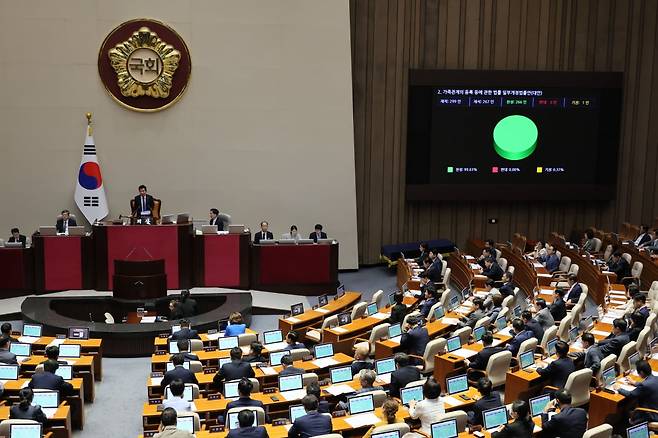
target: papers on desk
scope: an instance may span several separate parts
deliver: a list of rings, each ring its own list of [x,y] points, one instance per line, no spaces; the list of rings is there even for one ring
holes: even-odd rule
[[[51,419],[55,414],[57,410],[57,408],[42,408],[43,413],[45,414],[47,418]]]
[[[342,394],[347,394],[355,392],[355,389],[347,385],[343,384],[338,384],[336,385],[332,385],[325,389],[325,391],[326,391],[334,396],[338,396]]]
[[[471,269],[480,269],[480,265],[476,263],[471,263],[469,264]]]
[[[443,317],[441,320],[442,323],[448,325],[457,325],[459,322],[459,320],[455,318]]]
[[[377,380],[386,384],[390,384],[391,380],[391,373],[389,373],[385,374],[377,375]]]
[[[272,367],[263,367],[261,368],[260,368],[265,375],[275,375],[279,373]]]
[[[226,230],[218,230],[217,233],[219,235],[228,235],[229,233],[229,231],[228,230],[224,231]]]
[[[542,431],[542,428],[535,424],[533,430],[533,434],[536,434]]]
[[[533,266],[536,268],[540,268],[544,266],[541,263],[537,262],[533,262]]]
[[[606,316],[601,319],[602,324],[603,323],[612,324],[614,321],[615,317]]]
[[[334,357],[327,357],[325,358],[317,359],[312,361],[313,364],[320,368],[324,368],[338,364],[339,362],[334,359],[332,358]]]
[[[541,294],[552,295],[554,292],[554,290],[550,289],[540,289],[539,292]]]
[[[344,333],[348,331],[348,330],[342,327],[335,327],[330,330],[332,330],[339,333]]]
[[[479,298],[486,298],[488,296],[488,292],[484,291],[478,291],[474,292],[474,295]]]
[[[512,327],[507,327],[497,332],[500,335],[508,336],[512,336],[511,333],[511,331]]]
[[[278,351],[285,349],[288,345],[288,343],[284,341],[280,342],[273,343],[267,344],[265,344],[265,347],[269,352]]]
[[[371,317],[380,320],[382,320],[387,318],[391,315],[384,313],[378,312],[369,316]]]
[[[626,384],[621,384],[619,387],[619,389],[623,389],[630,392],[631,390],[632,392],[635,388],[634,386]]]
[[[462,348],[456,350],[449,353],[449,354],[458,356],[464,358],[468,358],[473,356],[477,354],[477,352],[473,350]]]
[[[589,332],[593,335],[603,336],[607,336],[611,333],[599,330],[592,330]]]
[[[59,359],[64,361],[69,365],[75,365],[78,359],[61,359],[61,358]]]
[[[216,332],[218,333],[208,334],[207,333],[207,338],[210,340],[218,340],[219,338],[224,336],[224,333],[222,332]]]
[[[305,388],[303,389],[295,390],[280,392],[281,396],[287,401],[298,400],[302,398],[306,395],[306,390]]]
[[[401,340],[401,335],[387,339],[390,341],[399,344]]]
[[[54,346],[58,346],[62,344],[67,340],[65,339],[58,339],[56,338],[47,345],[47,347]]]
[[[155,323],[156,319],[156,316],[145,316],[140,319],[140,323]]]
[[[357,428],[369,425],[373,425],[381,422],[381,419],[373,413],[363,413],[365,414],[360,414],[348,417],[344,420],[353,428]]]
[[[538,277],[551,278],[552,276],[551,274],[539,273],[537,275]]]
[[[152,376],[151,381],[152,386],[160,386],[163,379],[163,377],[153,377]]]
[[[318,308],[314,310],[317,311],[317,312],[325,314],[330,312],[330,310],[322,308]]]
[[[614,317],[619,318],[624,316],[624,312],[623,310],[613,309],[611,310],[609,310],[605,315],[605,317]]]
[[[468,306],[459,306],[459,307],[455,309],[455,312],[463,314],[469,313],[471,311],[472,307]]]
[[[21,343],[27,343],[31,344],[37,342],[40,338],[41,337],[24,336],[20,336],[17,340]]]
[[[297,323],[301,322],[301,320],[297,318],[293,317],[289,317],[285,319],[288,320],[286,321],[293,323]]]
[[[462,404],[463,402],[456,398],[452,396],[447,396],[443,397],[440,397],[440,400],[445,404],[449,406],[456,406]]]

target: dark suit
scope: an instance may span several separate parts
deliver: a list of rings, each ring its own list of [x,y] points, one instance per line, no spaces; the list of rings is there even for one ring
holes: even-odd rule
[[[621,279],[630,276],[630,267],[627,261],[622,257],[615,263],[611,263],[609,266],[610,271],[614,272],[617,276],[617,281],[621,281]]]
[[[473,406],[473,410],[468,413],[468,423],[475,425],[483,425],[482,412],[487,410],[503,406],[502,402],[498,393],[492,393],[487,396],[484,396],[478,400],[476,402]]]
[[[26,236],[21,234],[20,236],[19,234],[18,242],[21,242],[23,247],[25,247],[27,241]],[[10,243],[18,241],[14,238],[13,234],[8,240],[9,244]]]
[[[498,289],[501,294],[504,297],[508,296],[513,295],[516,287],[512,282],[508,282],[499,287]]]
[[[488,363],[490,357],[494,354],[504,351],[503,347],[493,347],[489,346],[484,348],[477,353],[471,360],[469,366],[471,368],[481,370],[485,370]]]
[[[240,396],[239,399],[229,402],[226,407],[227,411],[233,408],[244,407],[259,407],[265,409],[263,402],[258,400],[251,399],[250,397],[246,397]]]
[[[638,384],[631,392],[621,388],[617,391],[623,396],[633,398],[637,400],[638,407],[658,410],[658,377],[651,375]],[[658,414],[643,412],[638,412],[632,419],[631,423],[636,424],[645,421],[653,422],[658,421]]]
[[[420,371],[414,366],[409,365],[398,369],[391,374],[390,391],[390,395],[394,397],[400,397],[400,389],[405,387],[409,383],[413,381],[419,380],[421,378]]]
[[[266,362],[268,362],[268,359],[261,354],[256,356],[251,355],[243,356],[243,361],[251,363]]]
[[[0,363],[5,364],[15,365],[18,364],[16,357],[16,355],[8,350],[0,350]]]
[[[539,343],[543,339],[544,331],[543,327],[534,319],[532,319],[525,324],[526,330],[528,330],[532,331],[534,337],[537,338],[537,339]]]
[[[185,352],[183,353],[184,357],[184,361],[199,361],[199,359],[197,355],[187,352]],[[173,354],[170,358],[170,362],[173,358]]]
[[[182,328],[182,329],[172,334],[170,338],[171,340],[175,341],[183,339],[189,340],[192,339],[200,339],[200,338],[197,331],[192,329],[186,328]]]
[[[33,420],[38,422],[44,425],[47,423],[47,417],[43,412],[40,406],[35,406],[31,405],[25,410],[21,409],[17,403],[16,405],[11,406],[9,414],[9,419],[14,419]]]
[[[58,219],[56,223],[56,231],[59,233],[64,233],[66,228],[64,224],[64,220],[62,219]],[[68,223],[68,227],[77,226],[77,224],[76,220],[70,217],[69,216]]]
[[[502,431],[498,432],[493,432],[491,435],[492,438],[531,438],[533,435],[534,424],[530,418],[523,420],[517,420],[512,422],[505,425]]]
[[[162,389],[169,385],[172,381],[180,379],[183,383],[187,383],[198,384],[196,377],[191,371],[186,369],[182,366],[177,366],[171,370],[165,373],[160,385]]]
[[[259,244],[261,240],[273,240],[274,238],[272,233],[268,231],[266,233],[267,239],[263,239],[263,232],[261,231],[259,231],[254,234],[254,241],[252,241],[256,244]]]
[[[223,231],[224,229],[224,224],[222,220],[219,216],[218,216],[213,219],[210,219],[209,221],[209,225],[217,225],[219,231]]]
[[[651,235],[647,233],[643,233],[639,235],[632,241],[635,243],[636,243],[639,237],[640,240],[638,244],[637,242],[637,246],[643,245],[645,243],[649,242],[651,239]]]
[[[28,385],[31,389],[42,389],[55,390],[59,392],[61,398],[65,397],[69,395],[73,395],[74,391],[72,384],[65,381],[62,377],[49,372],[34,373]]]
[[[398,323],[402,323],[407,313],[408,307],[404,304],[396,304],[392,307],[389,319],[389,323],[392,325]]]
[[[597,374],[600,369],[600,363],[602,358],[599,346],[592,346],[584,352],[578,352],[573,355],[576,360],[583,360],[583,366],[592,370],[593,374]]]
[[[145,198],[145,205],[142,204],[142,196],[140,195],[135,196],[134,201],[134,207],[133,214],[137,217],[141,216],[142,211],[149,212],[152,216],[152,212],[154,207],[154,197],[146,193]]]
[[[571,407],[567,407],[556,414],[548,421],[548,414],[541,414],[542,424],[542,437],[551,438],[581,438],[584,434],[587,428],[587,414],[584,409]]]
[[[623,333],[618,336],[609,338],[598,342],[598,347],[599,345],[601,355],[604,358],[611,354],[615,354],[619,358],[623,346],[629,342],[629,336],[625,333]]]
[[[425,276],[432,282],[440,282],[442,279],[442,274],[443,262],[437,258],[436,258],[428,268],[425,272]]]
[[[559,267],[560,260],[557,254],[553,253],[553,254],[548,255],[545,257],[540,257],[539,260],[544,263],[545,266],[548,271],[552,273],[552,272],[556,271]]]
[[[221,387],[221,382],[224,381],[238,380],[244,378],[251,378],[255,377],[255,372],[249,363],[241,360],[235,361],[235,360],[223,365],[213,379],[214,386],[218,389]]]
[[[292,366],[283,369],[279,374],[281,376],[291,375],[296,374],[304,374],[306,371],[303,369]]]
[[[575,366],[573,360],[567,357],[565,358],[560,358],[552,362],[545,368],[537,368],[537,373],[548,379],[548,384],[559,388],[563,388],[570,374],[575,371]]]
[[[309,239],[313,239],[317,244],[318,239],[327,239],[327,234],[324,232],[320,232],[319,235],[315,232],[311,232],[309,236]]]
[[[428,254],[424,252],[421,252],[418,258],[415,259],[415,261],[418,265],[422,267],[423,262],[424,258],[428,256]]]
[[[499,263],[495,262],[489,267],[490,268],[483,271],[483,275],[487,276],[489,278],[494,280],[495,281],[500,281],[502,278],[504,273],[502,269],[498,264]]]
[[[373,370],[374,368],[374,363],[370,361],[364,361],[361,360],[357,361],[353,361],[351,365],[351,371],[353,376],[359,373],[362,369]]]
[[[181,301],[179,307],[183,318],[188,318],[197,315],[197,305],[196,300],[188,297],[185,301]]]
[[[567,314],[566,305],[563,298],[558,297],[550,304],[549,309],[551,314],[556,322],[561,321]]]
[[[574,304],[578,302],[578,298],[579,299],[582,292],[582,288],[580,284],[579,283],[575,283],[569,291],[566,297],[566,301]]]
[[[409,354],[417,355],[422,357],[424,354],[426,345],[429,343],[430,339],[427,328],[423,327],[415,327],[406,332],[401,335],[400,346],[403,351]]]
[[[268,438],[269,436],[264,426],[253,427],[252,425],[248,427],[243,427],[236,429],[231,429],[227,435],[226,434],[227,438]]]
[[[328,434],[332,432],[332,424],[331,417],[320,413],[316,411],[311,411],[305,415],[296,419],[294,423],[288,432],[288,438],[308,438],[320,435]]]
[[[431,309],[438,301],[438,300],[434,298],[430,298],[430,299],[425,300],[420,304],[418,309],[422,316],[422,317],[427,319],[429,315],[429,313]]]
[[[508,342],[507,349],[512,352],[512,356],[516,356],[522,343],[523,342],[533,337],[533,333],[528,330],[524,330],[516,335]]]

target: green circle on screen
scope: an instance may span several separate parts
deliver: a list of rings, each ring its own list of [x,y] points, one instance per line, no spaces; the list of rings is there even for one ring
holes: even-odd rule
[[[538,140],[538,129],[534,122],[529,118],[521,115],[512,115],[504,118],[497,123],[493,130],[494,148],[497,154],[503,158],[510,160],[520,160],[525,158],[532,154],[536,148]]]

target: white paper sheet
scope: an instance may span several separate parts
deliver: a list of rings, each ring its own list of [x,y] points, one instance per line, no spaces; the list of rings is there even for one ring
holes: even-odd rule
[[[611,333],[599,330],[591,330],[590,333],[594,335],[605,336],[607,336]]]
[[[330,312],[330,310],[322,308],[318,308],[314,310],[317,311],[317,312],[325,314]]]
[[[363,426],[377,424],[382,420],[373,413],[363,413],[365,414],[360,414],[348,417],[344,420],[354,428],[362,427]]]
[[[347,329],[340,327],[333,327],[332,330],[339,333],[344,333],[348,331]]]
[[[296,390],[280,392],[281,396],[287,401],[298,400],[302,398],[306,395],[306,389],[298,389],[300,390]]]
[[[156,316],[145,316],[140,319],[140,323],[155,323],[156,319]]]
[[[388,374],[377,375],[377,380],[386,384],[390,384],[391,378],[391,373],[386,373]]]
[[[34,343],[40,339],[39,337],[25,336],[20,336],[17,340],[21,343],[27,343],[31,344]]]
[[[274,367],[263,367],[261,369],[265,375],[274,375],[278,374]]]
[[[293,317],[288,317],[286,320],[289,322],[293,323],[297,323],[301,322],[301,320],[297,318]]]
[[[391,315],[384,313],[378,312],[374,314],[370,316],[370,317],[381,320],[388,318]]]
[[[442,323],[448,325],[457,325],[459,322],[459,320],[455,318],[443,317],[441,320]]]
[[[58,346],[62,344],[67,340],[65,339],[58,339],[56,338],[47,345],[47,347],[52,346]]]
[[[477,353],[476,351],[468,349],[462,348],[459,349],[451,352],[449,354],[458,356],[464,358],[468,358],[476,355]]]
[[[452,396],[446,396],[440,398],[443,403],[450,406],[456,406],[462,404],[463,402],[456,398]]]
[[[331,394],[335,396],[338,396],[342,394],[346,394],[350,393],[355,392],[355,389],[347,385],[343,384],[336,384],[338,385],[333,385],[326,388],[325,390]]]
[[[334,359],[332,358],[334,357],[325,357],[327,358],[316,359],[311,362],[319,368],[324,368],[338,364],[339,362]]]

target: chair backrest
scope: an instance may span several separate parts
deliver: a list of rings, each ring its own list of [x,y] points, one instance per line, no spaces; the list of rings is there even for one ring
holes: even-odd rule
[[[637,261],[633,263],[631,270],[631,276],[635,278],[640,278],[641,275],[643,270],[643,263],[639,261]]]
[[[448,267],[447,263],[442,263],[441,276],[445,278],[446,274],[448,271],[449,269],[451,272],[451,268],[448,268]]]
[[[369,391],[365,392],[365,393],[373,395],[375,409],[381,407],[388,397],[388,396],[384,390],[372,390],[374,391]],[[360,395],[365,394],[363,393],[358,394]]]
[[[497,317],[499,317],[504,316],[509,323],[510,320],[510,316],[511,310],[509,307],[503,306],[500,311]]]
[[[301,349],[294,349],[290,351],[290,355],[292,360],[294,361],[301,360],[305,357],[310,355],[310,351],[308,349],[304,348],[299,348]]]
[[[651,338],[652,334],[652,329],[650,325],[646,325],[640,332],[637,339],[636,344],[636,350],[641,353],[642,356],[647,350],[647,345]]]
[[[509,295],[505,297],[502,302],[502,307],[512,308],[513,307],[512,304],[514,300],[514,295]]]
[[[507,270],[508,262],[509,261],[505,258],[502,257],[498,259],[498,263],[502,270],[505,271]]]
[[[460,433],[465,431],[467,425],[468,417],[466,412],[462,410],[457,410],[440,415],[437,421],[444,421],[453,419],[457,420],[457,432]]]
[[[371,302],[376,303],[378,309],[382,307],[382,302],[384,297],[384,293],[381,289],[377,291],[373,294],[373,296]]]
[[[592,376],[592,371],[589,367],[584,369],[577,371],[571,373],[568,378],[565,384],[565,389],[571,393],[572,397],[572,406],[577,407],[587,404],[589,402],[590,396],[589,387]]]
[[[185,384],[187,385],[191,385],[192,389],[192,391],[193,399],[197,399],[200,397],[199,386],[196,384]],[[168,384],[165,388],[165,394],[166,392],[168,387],[170,386]]]
[[[190,349],[193,353],[195,351],[199,351],[203,350],[203,341],[199,339],[190,339]]]
[[[496,259],[501,259],[499,258],[503,255],[502,254],[501,250],[500,250],[496,248],[494,248],[496,253]]]
[[[322,325],[322,329],[328,328],[332,328],[338,326],[338,316],[336,315],[331,315],[333,316],[329,316],[324,319]]]
[[[445,309],[449,301],[448,300],[449,297],[452,293],[451,289],[449,288],[447,282],[446,285],[446,290],[442,293],[439,301],[441,305],[442,305]]]
[[[568,271],[571,265],[571,258],[567,256],[563,256],[560,261],[559,265],[558,270],[566,272]]]
[[[319,381],[318,376],[316,373],[304,373],[302,376],[303,381],[303,385],[305,388],[309,385],[313,383],[317,383]]]
[[[578,325],[579,323],[584,310],[584,305],[582,304],[576,304],[572,309],[570,314],[571,318],[571,325],[574,326]]]
[[[223,212],[219,212],[218,216],[223,223],[225,227],[228,227],[229,224],[231,224],[231,215],[228,214]]]
[[[541,346],[545,353],[547,353],[547,345],[549,341],[557,337],[557,335],[558,327],[553,325],[546,330],[545,331],[542,339],[540,345]]]
[[[536,349],[538,342],[537,338],[533,337],[522,342],[519,348],[519,350],[517,356],[517,361],[518,359],[519,358],[521,354],[529,351],[533,351]]]
[[[612,244],[608,244],[604,252],[603,258],[605,261],[609,260],[613,252],[613,248]]]
[[[498,387],[505,384],[506,376],[507,372],[510,367],[512,357],[512,353],[506,350],[495,354],[490,357],[487,364],[486,371],[489,378],[492,382],[492,387]]]
[[[430,372],[434,370],[435,356],[444,352],[446,345],[446,339],[441,337],[436,339],[431,340],[426,346],[425,351],[423,356],[424,362],[424,367],[423,372]]]
[[[229,409],[226,414],[226,418],[228,418],[228,415],[233,413],[237,413],[243,410],[250,410],[255,411],[257,416],[258,422],[258,424],[265,424],[265,412],[263,408],[259,407],[251,406],[247,406],[249,407],[238,407]]]
[[[445,286],[447,292],[448,290],[451,277],[451,268],[446,268],[446,271],[444,275],[443,276],[443,283]],[[447,266],[447,264],[444,265]]]
[[[109,312],[105,312],[104,315],[106,324],[114,324],[115,322],[114,318]]]
[[[189,364],[189,370],[194,373],[198,373],[203,372],[203,366],[201,362],[199,361],[190,361]]]
[[[239,335],[238,336],[238,340],[239,346],[248,346],[252,344],[250,343],[256,342],[258,339],[256,334],[254,333],[244,333]]]
[[[636,345],[637,345],[636,341],[630,341],[622,347],[621,353],[617,361],[619,367],[620,373],[624,373],[631,368],[628,358],[636,351]]]
[[[488,327],[491,322],[491,318],[489,317],[483,317],[476,321],[476,323],[474,327],[474,329],[479,327],[481,326]]]
[[[420,311],[415,311],[408,313],[403,320],[402,326],[404,326],[412,316],[415,317],[420,317],[421,315]]]
[[[628,253],[623,253],[622,255],[622,259],[623,257],[630,266],[632,259],[632,258],[630,254]]]
[[[658,280],[654,280],[651,285],[648,291],[647,302],[653,307],[654,303],[658,302]]]
[[[658,314],[652,311],[647,319],[645,323],[645,327],[650,327],[653,333],[654,331],[655,333],[656,325],[656,320],[658,316]],[[658,301],[657,304],[658,306]]]
[[[36,374],[45,372],[44,371],[44,366],[42,363],[37,365],[34,372]],[[2,436],[1,434],[0,436]]]
[[[515,267],[512,265],[508,265],[507,271],[512,274],[514,274],[515,270]]]
[[[160,222],[161,217],[160,213],[161,211],[161,207],[162,201],[159,199],[154,198],[153,202],[154,202],[152,213],[153,218],[156,223]]]
[[[467,344],[471,335],[472,331],[472,330],[470,326],[466,326],[455,331],[453,335],[454,336],[459,336],[461,344],[463,345]]]
[[[568,274],[572,274],[577,275],[579,271],[579,265],[574,263],[572,263],[569,268]]]
[[[366,302],[358,302],[353,308],[351,313],[351,317],[352,321],[353,321],[359,318],[365,314],[367,307],[368,303]]]
[[[374,326],[370,334],[369,341],[369,350],[372,355],[375,351],[376,342],[388,336],[388,330],[391,324],[387,323],[384,323]]]
[[[371,435],[376,434],[397,431],[399,431],[399,436],[403,436],[405,434],[410,432],[410,428],[407,423],[401,422],[403,423],[397,423],[380,426],[374,428]]]
[[[569,342],[569,337],[568,333],[570,328],[571,328],[571,324],[572,316],[568,314],[560,321],[557,334],[557,337],[566,342]]]
[[[8,419],[0,422],[0,436],[9,437],[10,429],[11,424],[39,424],[38,422],[33,420],[15,419]]]
[[[583,283],[580,283],[582,291],[577,303],[577,304],[581,304],[583,305],[583,309],[585,309],[584,305],[587,298],[588,297],[589,289],[587,285]]]
[[[596,379],[599,380],[601,379],[601,374],[607,369],[611,367],[615,364],[617,360],[617,356],[615,354],[611,354],[603,358],[600,362],[600,368],[597,373],[596,375]]]
[[[582,438],[612,438],[613,427],[609,424],[603,424],[598,426],[597,426],[586,431]]]
[[[602,246],[602,240],[596,237],[594,239],[593,237],[594,243],[594,252],[599,252]]]

